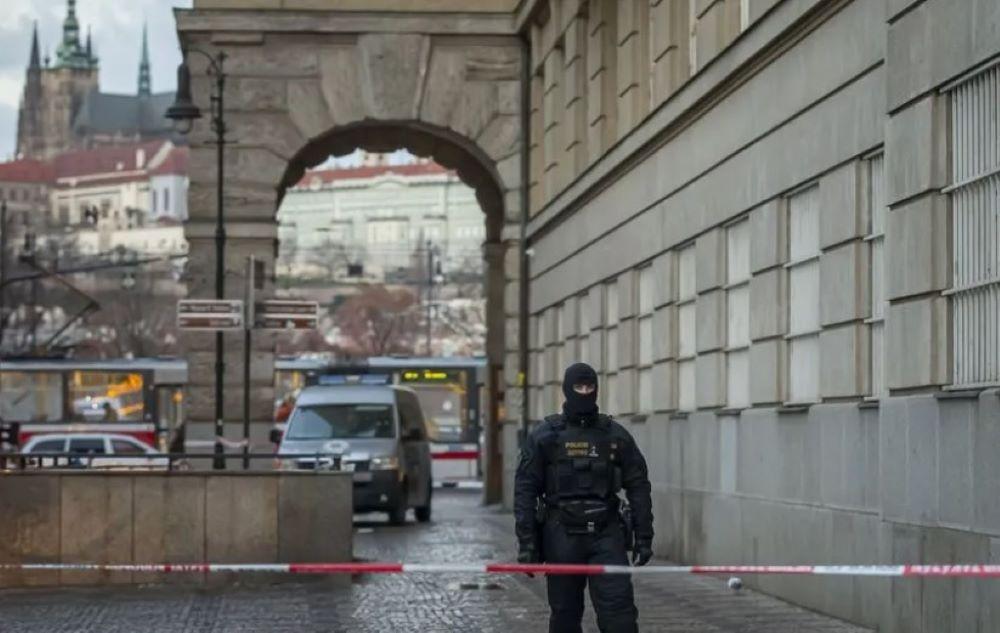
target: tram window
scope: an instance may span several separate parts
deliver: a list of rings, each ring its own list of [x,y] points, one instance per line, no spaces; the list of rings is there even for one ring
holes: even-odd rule
[[[97,454],[105,454],[106,450],[105,446],[104,439],[100,438],[80,438],[78,439],[71,439],[69,449],[69,453],[90,455]]]
[[[183,393],[181,389],[177,387],[158,387],[156,391],[157,395],[157,406],[160,428],[171,431],[177,429],[180,425],[183,418]]]
[[[60,420],[62,408],[62,383],[60,374],[53,372],[20,372],[4,371],[0,376],[2,383],[0,390],[0,419],[19,422],[40,422]]]
[[[118,373],[83,371],[73,371],[69,378],[68,390],[71,416],[75,419],[90,422],[142,421],[144,412],[144,388],[142,374],[134,373]]]

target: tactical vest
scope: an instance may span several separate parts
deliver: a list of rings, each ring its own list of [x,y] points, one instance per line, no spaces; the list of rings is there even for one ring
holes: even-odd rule
[[[551,420],[556,431],[555,439],[548,445],[546,481],[546,502],[549,507],[558,511],[567,528],[580,528],[589,533],[602,528],[617,509],[617,494],[621,488],[621,439],[612,437],[608,430],[607,418],[603,415],[599,425],[567,425],[560,415]]]

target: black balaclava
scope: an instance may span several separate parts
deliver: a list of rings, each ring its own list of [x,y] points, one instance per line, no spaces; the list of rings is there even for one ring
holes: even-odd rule
[[[569,422],[590,419],[598,413],[597,396],[598,378],[594,369],[586,363],[575,363],[567,368],[564,377],[562,388],[565,399],[563,407],[563,412]],[[586,395],[575,392],[572,387],[578,384],[592,384],[595,388],[594,392]]]

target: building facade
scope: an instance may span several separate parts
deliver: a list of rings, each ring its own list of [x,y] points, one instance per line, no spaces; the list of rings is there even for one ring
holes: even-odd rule
[[[8,220],[11,224],[12,234],[33,233],[41,246],[50,243],[57,248],[85,256],[105,256],[124,251],[151,256],[183,254],[187,250],[182,224],[187,217],[187,187],[188,151],[186,147],[176,147],[169,141],[155,141],[139,144],[121,145],[62,153],[47,161],[25,159],[0,164],[0,194],[8,200]]]
[[[137,90],[133,96],[102,93],[99,89],[99,61],[89,33],[85,42],[81,40],[81,29],[76,13],[76,0],[67,0],[67,13],[55,60],[41,57],[37,27],[33,33],[18,121],[17,156],[22,158],[49,159],[65,151],[172,137],[171,127],[163,115],[174,99],[174,93],[153,94],[151,87],[151,75],[147,40],[145,30],[142,35]]]
[[[360,276],[368,280],[387,281],[409,279],[415,270],[424,270],[429,247],[442,273],[476,275],[482,272],[482,244],[485,239],[484,219],[473,190],[458,179],[455,174],[433,163],[425,162],[397,165],[380,164],[375,156],[369,156],[363,166],[308,171],[295,187],[288,189],[278,210],[280,244],[279,249],[278,274],[293,277],[312,277],[341,280],[360,275],[348,265],[364,264]]]
[[[712,564],[989,562],[1000,552],[1000,470],[993,455],[1000,437],[1000,277],[1000,132],[997,128],[1000,78],[1000,3],[990,0],[955,3],[944,0],[590,0],[538,0],[523,4],[518,23],[531,40],[530,217],[530,418],[559,409],[561,372],[573,359],[592,362],[602,374],[602,406],[630,427],[649,459],[653,484],[658,552],[675,560]],[[890,632],[995,630],[998,592],[953,581],[939,584],[851,579],[811,582],[763,576],[754,585],[808,606]]]

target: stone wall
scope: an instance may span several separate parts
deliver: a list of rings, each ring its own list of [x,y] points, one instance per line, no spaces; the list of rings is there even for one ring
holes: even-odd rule
[[[5,473],[0,479],[0,522],[5,538],[0,541],[0,563],[217,563],[350,562],[353,538],[352,483],[351,475],[283,472],[218,474],[186,472],[57,472],[33,471]],[[0,587],[213,581],[202,574],[163,575],[123,572],[0,572]]]
[[[178,10],[178,31],[184,46],[227,51],[225,109],[228,128],[225,165],[226,297],[238,298],[243,294],[245,261],[251,253],[266,264],[267,282],[261,296],[271,295],[277,236],[275,214],[284,188],[297,182],[304,170],[333,156],[349,154],[358,147],[379,153],[404,148],[456,171],[459,178],[475,190],[487,226],[484,256],[487,266],[487,357],[498,382],[492,389],[493,412],[504,391],[516,389],[519,291],[518,241],[520,237],[522,165],[521,82],[523,45],[514,32],[511,14],[481,13],[341,13],[342,2],[200,2],[194,10]],[[188,289],[191,297],[214,297],[216,152],[208,122],[202,118],[192,132],[189,219],[185,226],[190,249]],[[183,344],[190,362],[187,416],[192,422],[192,437],[210,436],[214,401],[214,334],[185,334]],[[255,334],[252,362],[252,421],[264,429],[270,421],[273,403],[273,334]],[[225,334],[225,420],[236,423],[241,419],[242,334]],[[212,82],[205,59],[190,56],[195,101],[206,108]],[[492,455],[500,458],[498,416],[492,414],[486,428]],[[499,469],[491,469],[490,495],[500,497]],[[516,421],[521,414],[511,406],[507,415]]]
[[[618,3],[537,0],[519,13],[519,26],[532,37],[532,200],[529,224],[532,418],[558,407],[557,384],[565,362],[584,358],[602,371],[602,406],[632,428],[651,465],[657,508],[657,550],[682,563],[823,563],[996,562],[1000,521],[990,509],[998,493],[989,457],[977,447],[992,444],[997,427],[997,383],[966,385],[955,382],[952,319],[952,184],[949,86],[1000,56],[1000,11],[995,0],[956,3],[945,0],[775,0]],[[993,585],[976,581],[762,578],[751,581],[763,590],[884,631],[993,631],[998,617]],[[581,109],[588,111],[587,162],[581,170],[566,147],[545,142]],[[571,105],[573,21],[586,19],[589,92]],[[812,290],[815,322],[803,333],[793,299]],[[816,219],[804,236],[791,211],[808,199]],[[805,335],[815,338],[815,351],[806,365],[796,357],[792,342]],[[816,392],[800,400],[792,387],[805,371],[816,377]],[[749,253],[731,247],[732,228],[746,220]],[[815,262],[814,282],[795,283],[796,266]],[[814,251],[803,259],[793,255],[791,245],[814,239]],[[746,279],[731,263],[746,256]],[[734,299],[745,282],[747,308]],[[746,350],[746,370],[732,360]]]

